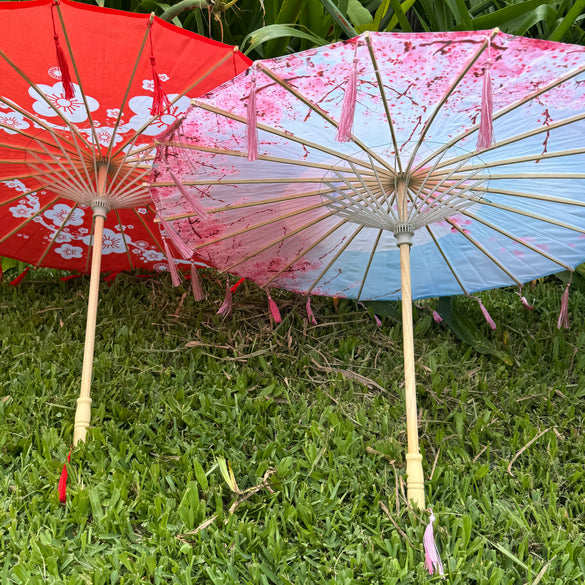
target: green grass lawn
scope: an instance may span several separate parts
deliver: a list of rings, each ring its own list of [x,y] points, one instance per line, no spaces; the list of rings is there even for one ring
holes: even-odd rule
[[[166,275],[149,280],[123,274],[101,290],[93,387],[93,419],[87,442],[72,452],[66,505],[59,504],[57,483],[70,446],[82,358],[88,278],[61,282],[51,271],[37,271],[16,288],[0,283],[0,486],[0,583],[137,584],[288,584],[418,584],[441,581],[425,572],[422,538],[429,513],[409,510],[405,498],[405,433],[400,324],[387,318],[379,328],[370,314],[355,302],[313,298],[318,326],[307,324],[303,298],[273,290],[284,320],[277,327],[270,322],[266,295],[247,282],[235,293],[233,316],[224,321],[214,314],[223,298],[224,280],[210,273],[203,278],[209,297],[197,305],[185,288],[171,289]],[[479,354],[421,307],[415,316],[421,447],[427,483],[427,499],[436,514],[435,532],[449,584],[579,585],[585,582],[585,442],[583,427],[585,406],[584,295],[570,291],[571,330],[555,328],[563,285],[553,278],[524,291],[537,308],[527,313],[512,289],[481,295],[499,329],[490,331],[475,301],[458,297],[456,305],[501,354]]]

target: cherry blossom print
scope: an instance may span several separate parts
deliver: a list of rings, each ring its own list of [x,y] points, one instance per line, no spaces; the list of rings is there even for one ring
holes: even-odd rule
[[[69,99],[65,98],[65,93],[62,82],[59,82],[52,86],[38,84],[39,92],[33,88],[29,88],[29,94],[35,100],[32,106],[35,111],[42,117],[54,117],[62,115],[69,121],[75,123],[85,122],[88,118],[88,115],[84,99],[90,112],[96,111],[99,107],[98,101],[92,97],[87,95],[83,96],[80,88],[77,84],[73,84],[75,92],[73,98]]]
[[[101,146],[109,146],[112,144],[116,144],[122,141],[124,137],[120,135],[125,132],[124,126],[119,126],[116,130],[113,128],[99,126],[92,129],[84,129],[80,130],[87,136],[89,143],[94,143],[94,135],[98,142]]]
[[[83,248],[76,246],[72,246],[68,244],[63,244],[62,246],[55,248],[55,252],[60,255],[63,259],[68,260],[76,258],[82,258]]]
[[[17,179],[11,179],[13,180],[2,181],[1,183],[7,186],[8,188],[13,189],[19,192],[23,193],[27,191],[29,191],[28,190],[25,184],[21,181]]]
[[[142,89],[149,91],[154,92],[154,81],[151,79],[145,79],[142,83]],[[168,75],[164,74],[159,74],[158,76],[161,81],[164,82],[168,81],[170,79]]]
[[[78,226],[83,225],[85,212],[81,209],[77,208],[72,213],[72,207],[65,204],[58,204],[44,213],[44,217],[52,221],[57,226],[62,226],[66,221],[68,226]]]
[[[145,250],[142,255],[143,259],[148,262],[155,262],[164,260],[165,256],[163,253],[155,250]]]
[[[39,199],[35,194],[31,194],[22,199],[18,201],[18,205],[8,208],[13,217],[23,218],[27,218],[32,216],[39,211],[40,207]]]
[[[113,118],[117,119],[119,117],[120,113],[120,109],[119,109],[113,108],[115,109],[107,109],[106,113],[108,118]]]
[[[16,130],[22,130],[30,127],[30,125],[28,121],[24,119],[24,116],[19,112],[10,109],[6,112],[4,111],[0,111],[0,129],[9,134],[17,134]]]
[[[53,78],[53,79],[60,80],[62,79],[62,73],[60,68],[56,66],[49,68],[48,72],[49,76]]]

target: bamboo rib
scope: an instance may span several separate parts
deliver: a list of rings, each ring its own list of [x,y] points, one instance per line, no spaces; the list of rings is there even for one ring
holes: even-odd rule
[[[516,208],[497,203],[483,199],[479,199],[476,203],[524,216],[552,225],[585,234],[585,228],[580,228],[576,226],[562,222],[553,219]],[[585,206],[585,202],[583,202],[581,206]]]
[[[327,209],[326,205],[321,202],[320,203],[309,206],[271,219],[233,232],[204,242],[194,247],[194,252],[202,248],[242,235],[259,228],[265,227],[272,224],[321,208]],[[333,212],[318,219],[320,220],[330,216]],[[225,269],[224,271],[228,272],[229,270]]]
[[[322,109],[300,93],[292,86],[269,69],[264,64],[260,63],[256,66],[262,72],[286,90],[329,123],[337,129],[339,124]],[[358,146],[363,151],[373,158],[381,165],[387,169],[387,171],[393,175],[395,171],[385,160],[372,150],[364,143],[352,134],[352,142]]]
[[[448,267],[450,271],[460,287],[462,291],[465,296],[469,296],[468,292],[464,286],[456,271],[451,263],[448,259],[446,253],[440,245],[435,235],[432,230],[430,225],[424,226],[432,239],[438,250]]]
[[[539,127],[500,141],[480,151],[472,151],[443,161],[439,168],[478,156],[488,152],[502,148],[509,145],[535,136],[541,134],[549,132],[577,122],[585,119],[585,113],[584,113],[551,123],[548,125],[543,125]]]
[[[488,161],[472,165],[459,167],[458,170],[465,172],[476,170],[481,170],[496,167],[543,160],[549,159],[560,158],[567,156],[573,156],[581,154],[585,154],[585,148],[549,152],[505,159],[494,161]],[[441,171],[437,171],[437,175],[441,175]]]
[[[247,158],[247,152],[234,150],[216,148],[214,147],[207,147],[195,144],[181,144],[175,141],[168,142],[165,141],[158,143],[162,146],[169,146],[186,150],[191,150],[213,154],[230,156],[242,158]],[[310,168],[321,169],[325,171],[332,171],[333,167],[329,164],[310,162],[310,161],[265,155],[259,153],[257,156],[258,160],[262,160],[282,164],[286,164]],[[352,169],[334,167],[342,172],[350,173]],[[374,175],[374,168],[371,172],[366,169],[361,173]],[[348,160],[348,164],[352,164]]]
[[[287,270],[303,257],[329,237],[332,234],[343,225],[347,222],[341,220],[337,225],[332,228],[322,236],[314,241],[309,247],[305,249],[299,254],[295,258],[273,275],[269,279],[263,283],[262,287],[266,287],[283,273]]]
[[[383,229],[379,229],[378,234],[373,244],[371,253],[368,260],[367,264],[365,268],[364,275],[361,280],[361,282],[357,297],[358,302],[361,298],[361,297],[369,272],[374,256],[376,250],[379,243],[381,237],[384,231]]]
[[[143,226],[150,236],[153,242],[161,253],[165,254],[164,248],[162,247],[150,228],[150,226],[146,223],[138,212],[135,208],[131,208],[131,210],[136,216],[140,222],[142,226]]]
[[[575,69],[563,76],[559,77],[543,87],[533,92],[511,104],[493,113],[492,120],[494,121],[534,99],[578,75],[585,72],[585,64]],[[479,129],[479,122],[449,141],[433,152],[425,159],[418,164],[415,171],[423,167],[436,156],[442,152],[447,150],[471,134]]]
[[[402,174],[402,165],[400,157],[400,149],[399,149],[387,101],[383,83],[380,74],[376,57],[375,56],[373,45],[369,32],[364,33],[368,49],[378,84],[378,88],[384,108],[391,135],[392,142],[396,155],[396,159],[398,166],[398,171]]]
[[[230,272],[237,266],[247,261],[270,248],[301,232],[334,215],[334,211],[327,214],[313,221],[303,225],[296,229],[289,232],[261,248],[256,250],[255,251],[239,261],[229,266],[224,269],[225,272]]]
[[[257,126],[258,129],[295,143],[308,147],[332,156],[336,160],[342,160],[347,162],[351,161],[360,166],[368,167],[365,161],[344,154],[340,152],[326,147],[317,143],[303,139],[293,134],[289,134],[262,123],[258,121]],[[204,110],[226,118],[246,124],[246,118],[240,116],[198,100],[192,100],[192,104],[197,107]]]
[[[218,68],[223,65],[226,61],[238,51],[238,47],[233,47],[230,51],[216,63],[201,75],[190,85],[170,100],[171,107],[180,99],[185,96]],[[146,129],[157,119],[151,116],[146,123],[135,132],[135,136],[139,136],[143,134]],[[126,140],[121,143],[111,156],[116,156],[123,151],[130,141]]]
[[[490,187],[477,188],[477,191],[498,195],[531,199],[553,203],[572,205],[579,207],[585,207],[585,201],[579,201],[546,195],[542,195],[534,193],[529,193],[506,190],[495,189]]]
[[[129,247],[126,238],[125,234],[125,230],[120,218],[118,208],[112,211],[114,211],[116,218],[118,224],[119,232],[123,240],[124,248],[129,263],[129,267],[131,271],[135,268],[132,259]]]
[[[475,221],[512,240],[518,244],[526,248],[539,255],[544,257],[567,270],[573,270],[570,266],[560,261],[549,254],[527,242],[523,241],[517,237],[485,220],[476,216],[473,214],[466,211],[462,211],[461,214],[474,220]]]
[[[417,153],[421,146],[427,133],[440,110],[478,59],[488,46],[488,40],[484,40],[479,49],[465,64],[463,68],[454,81],[449,87],[443,97],[439,100],[429,118],[425,123],[415,146],[407,167],[406,174],[410,173]],[[490,36],[490,41],[498,34],[499,30],[495,29]]]
[[[306,294],[310,295],[319,282],[325,275],[341,255],[347,249],[351,243],[359,233],[366,227],[362,225],[358,225],[357,228],[347,241],[328,263],[323,270],[319,273],[318,277],[314,280],[308,288]]]
[[[467,234],[454,222],[450,218],[446,218],[445,222],[446,221],[464,237],[477,249],[488,258],[503,272],[514,282],[519,286],[522,286],[522,283],[516,278],[499,262],[486,250],[475,240]]]
[[[13,203],[30,195],[35,194],[37,193],[38,189],[37,187],[37,189],[33,189],[23,192],[21,192],[9,199],[4,200],[0,201],[0,208],[6,205],[12,204]],[[0,179],[1,182],[3,180],[1,179]]]
[[[4,242],[17,233],[37,217],[40,215],[59,200],[59,197],[55,197],[57,198],[51,200],[43,206],[39,208],[40,209],[27,218],[12,230],[1,238],[0,239],[0,244],[4,243]]]
[[[40,266],[59,236],[67,225],[70,219],[78,207],[76,202],[71,208],[65,219],[54,234],[50,241],[37,261],[35,265],[38,267]]]

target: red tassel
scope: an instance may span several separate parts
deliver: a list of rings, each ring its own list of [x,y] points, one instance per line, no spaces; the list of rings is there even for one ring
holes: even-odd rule
[[[476,149],[481,150],[491,147],[493,142],[493,101],[492,90],[491,67],[492,63],[491,58],[491,39],[488,37],[488,59],[485,67],[483,81],[479,131]]]
[[[59,36],[57,33],[53,11],[53,9],[56,4],[56,1],[51,7],[51,13],[53,28],[55,47],[56,47],[57,61],[61,74],[61,80],[64,92],[65,99],[71,100],[75,95],[75,90],[71,78],[66,58],[60,44]]]
[[[81,278],[82,274],[71,274],[73,275],[68,275],[60,278],[59,280],[62,281],[66,281]]]
[[[435,517],[431,510],[429,522],[425,530],[423,537],[423,544],[425,552],[425,565],[430,575],[433,575],[436,570],[444,579],[444,568],[435,542],[433,528],[433,524]]]
[[[317,325],[317,322],[311,307],[310,295],[307,299],[306,306],[306,310],[308,318],[310,324],[315,325]]]
[[[267,293],[268,298],[269,302],[269,306],[270,312],[275,322],[276,323],[280,323],[282,320],[278,307],[274,300],[271,297],[269,293]]]
[[[258,157],[258,140],[257,123],[256,100],[256,73],[254,68],[251,74],[251,89],[248,97],[247,110],[247,139],[248,161],[256,161]]]
[[[562,296],[561,303],[561,307],[557,325],[558,330],[562,328],[568,329],[569,327],[568,303],[569,299],[569,288],[571,284],[569,281]]]
[[[232,307],[232,294],[231,289],[229,285],[229,278],[227,279],[226,294],[224,300],[217,312],[217,314],[222,316],[225,318],[231,313]]]
[[[67,464],[64,464],[62,470],[58,484],[58,488],[59,500],[62,504],[66,503],[66,492],[68,473],[67,468]],[[71,450],[67,457],[67,462],[69,462],[71,458]]]
[[[246,279],[245,277],[241,277],[231,288],[231,292],[232,294],[236,292],[236,291],[240,286]]]
[[[149,36],[151,53],[150,57],[152,76],[154,85],[153,89],[154,89],[153,103],[150,112],[152,116],[157,117],[163,115],[165,112],[171,105],[165,90],[161,79],[157,72],[152,39],[152,17],[149,23]]]
[[[489,314],[482,302],[481,299],[476,297],[476,299],[478,302],[481,310],[488,324],[492,330],[496,330],[496,325],[495,323]]]
[[[204,299],[204,294],[202,289],[201,282],[198,275],[198,271],[193,264],[191,271],[191,278],[192,290],[195,301],[200,301]]]
[[[165,252],[167,259],[168,268],[171,276],[172,285],[175,287],[180,285],[181,281],[176,265],[170,251],[166,238],[163,238],[163,241]]]
[[[179,191],[191,206],[194,212],[198,214],[201,219],[207,219],[208,215],[207,211],[201,203],[191,192],[187,190],[175,174],[169,169],[167,169],[172,179]]]
[[[23,280],[30,269],[30,267],[26,267],[23,272],[9,283],[10,285],[15,286],[15,287],[19,285],[22,280]]]
[[[353,66],[346,87],[342,110],[336,137],[337,142],[347,142],[351,141],[352,130],[354,119],[355,109],[357,97],[357,57],[354,53]],[[357,52],[357,44],[356,46],[356,54]]]

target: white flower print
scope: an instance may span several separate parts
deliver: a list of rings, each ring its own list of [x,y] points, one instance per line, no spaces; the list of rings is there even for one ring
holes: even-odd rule
[[[142,134],[154,136],[163,132],[171,125],[175,122],[179,114],[183,113],[190,106],[190,99],[184,95],[178,99],[163,115],[158,118],[154,119],[150,113],[153,102],[153,98],[148,96],[135,96],[129,102],[129,108],[136,114],[128,121],[127,127],[137,130],[149,124]],[[167,96],[171,102],[177,97],[177,94],[171,94]]]
[[[136,212],[143,215],[147,214],[148,210],[145,208],[136,208]]]
[[[155,250],[147,250],[145,251],[144,252],[143,259],[148,262],[155,262],[160,261],[165,259],[165,255]]]
[[[16,190],[23,193],[27,191],[28,190],[25,184],[19,180],[17,179],[13,179],[15,180],[2,181],[2,183],[6,185],[8,187]]]
[[[73,236],[69,233],[65,231],[62,231],[57,237],[55,241],[58,243],[63,243],[70,242],[73,240]]]
[[[101,146],[109,146],[112,142],[112,136],[114,145],[122,140],[120,133],[125,131],[122,126],[119,126],[114,136],[114,128],[104,127],[96,127],[93,129],[82,129],[81,131],[87,135],[90,143],[94,143],[94,134]]]
[[[57,204],[51,209],[46,211],[44,215],[47,219],[52,220],[56,226],[61,226],[67,220],[68,225],[75,226],[83,225],[83,218],[85,214],[83,210],[77,209],[72,213],[68,220],[67,219],[72,209],[69,205],[61,204]]]
[[[12,215],[17,218],[26,218],[30,217],[34,214],[34,210],[24,205],[16,205],[18,206],[9,208]]]
[[[14,110],[10,110],[6,112],[0,112],[0,129],[9,134],[16,134],[16,129],[27,129],[30,125],[24,118],[22,114]]]
[[[83,250],[81,247],[76,246],[72,246],[68,244],[64,244],[55,250],[55,252],[65,259],[67,260],[75,258],[81,258]]]
[[[142,89],[149,91],[154,92],[154,81],[152,80],[143,80],[142,87]]]
[[[120,113],[120,109],[107,109],[107,116],[111,118],[118,118],[118,117]]]
[[[74,90],[74,96],[70,99],[66,98],[62,83],[59,82],[51,86],[40,84],[37,86],[44,96],[43,98],[33,87],[29,88],[29,93],[32,98],[36,100],[33,104],[33,108],[40,116],[53,117],[58,116],[57,110],[69,121],[77,123],[82,122],[88,119],[88,115],[81,91],[77,84],[73,84]],[[99,107],[98,101],[89,96],[84,96],[90,112],[96,111]]]
[[[102,254],[107,255],[113,253],[126,253],[126,247],[131,241],[129,237],[117,233],[110,229],[106,228],[103,232],[102,249]],[[93,236],[86,236],[80,239],[88,246],[92,245]]]
[[[48,71],[49,76],[53,78],[53,79],[60,80],[62,79],[62,75],[61,70],[59,67],[55,66],[51,67]]]
[[[162,272],[167,271],[168,269],[168,265],[165,263],[158,263],[152,266],[155,271]]]

